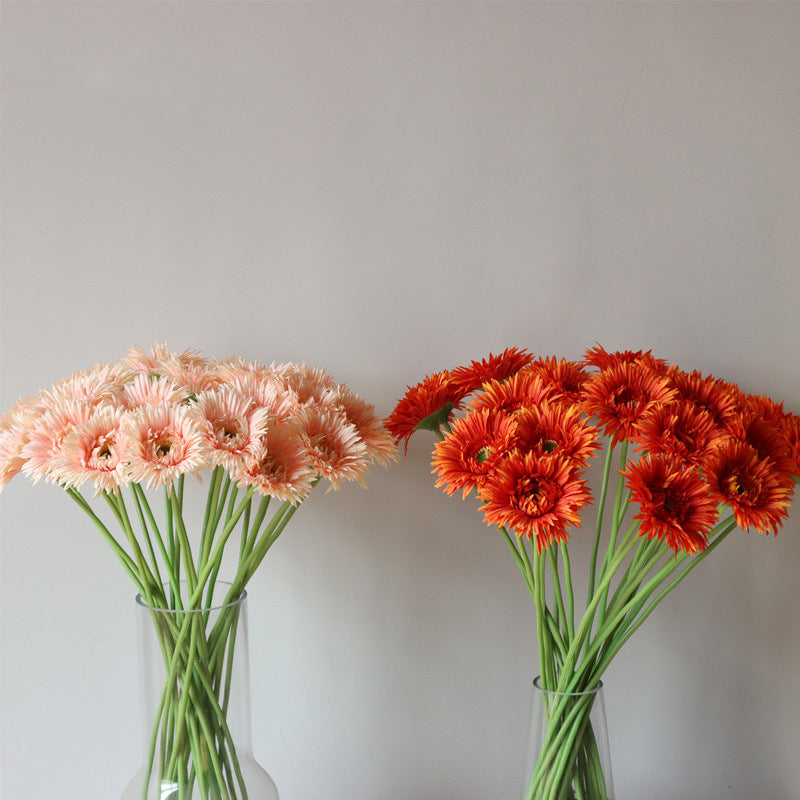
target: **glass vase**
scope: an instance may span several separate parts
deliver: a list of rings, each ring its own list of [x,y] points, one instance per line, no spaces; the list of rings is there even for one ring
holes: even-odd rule
[[[613,800],[613,789],[602,681],[589,691],[567,693],[545,690],[538,676],[533,682],[530,737],[522,798],[526,800]]]
[[[230,585],[219,582],[204,607],[186,611],[148,606],[139,594],[136,599],[145,733],[143,764],[123,793],[122,800],[279,800],[275,783],[254,759],[251,749],[251,733],[246,592],[232,602],[223,602]]]

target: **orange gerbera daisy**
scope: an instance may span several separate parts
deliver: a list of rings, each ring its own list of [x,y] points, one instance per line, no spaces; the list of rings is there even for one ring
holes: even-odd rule
[[[787,446],[789,455],[792,460],[793,466],[793,475],[800,480],[800,417],[789,413],[783,420],[781,427]]]
[[[469,412],[455,422],[450,433],[434,447],[432,460],[433,472],[439,476],[436,485],[451,495],[461,488],[464,498],[474,486],[480,488],[487,474],[491,473],[500,459],[505,456],[510,447],[514,426],[510,417],[496,414],[485,408]]]
[[[453,380],[463,391],[464,395],[468,394],[480,387],[483,383],[489,380],[502,381],[510,377],[529,364],[534,357],[528,353],[514,346],[506,349],[499,355],[490,354],[488,358],[480,361],[472,361],[470,365],[459,367],[452,371]]]
[[[712,376],[704,376],[697,371],[687,373],[673,366],[668,373],[670,383],[677,392],[679,397],[710,414],[714,423],[718,427],[729,427],[738,417],[740,413],[740,392],[736,386],[727,382],[717,379]]]
[[[675,390],[670,387],[666,377],[639,363],[624,362],[594,375],[584,385],[582,408],[587,414],[599,420],[604,427],[606,435],[611,436],[615,442],[630,438],[636,426],[646,414],[659,406],[672,402],[676,396]]]
[[[630,436],[630,440],[651,454],[662,454],[683,463],[690,465],[699,463],[710,448],[727,436],[723,429],[716,426],[710,414],[693,404],[686,401],[657,407],[637,424]]]
[[[632,499],[640,506],[640,512],[633,517],[640,520],[639,536],[666,542],[675,552],[697,553],[707,548],[707,537],[717,518],[716,504],[710,495],[708,487],[695,470],[677,465],[664,455],[645,456],[637,462],[629,462],[627,469],[622,473],[627,479]]]
[[[580,399],[583,386],[590,376],[589,372],[585,371],[580,363],[564,359],[558,360],[554,357],[549,356],[535,360],[528,368],[533,374],[540,375],[545,385],[551,388],[553,398],[565,403],[571,403],[576,402]]]
[[[518,536],[534,537],[538,554],[551,543],[568,539],[566,528],[580,522],[580,511],[590,500],[590,494],[585,482],[567,460],[558,456],[543,457],[531,452],[524,454],[515,450],[499,463],[495,471],[487,477],[479,492],[480,498],[486,502],[483,508],[485,522],[513,528]]]
[[[745,411],[740,417],[737,423],[733,427],[733,439],[747,443],[754,449],[761,460],[770,462],[776,471],[787,484],[791,485],[795,466],[784,432],[782,420],[769,421],[757,415],[751,411]]]
[[[514,446],[523,452],[532,451],[540,455],[557,454],[565,458],[574,466],[578,468],[584,467],[588,459],[599,447],[597,439],[597,428],[588,424],[576,407],[545,402],[539,405],[521,410],[514,418],[515,425]]]
[[[587,349],[582,363],[587,366],[592,366],[601,371],[606,370],[625,363],[638,364],[649,368],[657,372],[664,372],[667,368],[666,360],[653,357],[651,350],[643,351],[633,351],[627,350],[610,353],[597,343],[595,347]]]
[[[712,497],[718,502],[728,504],[733,511],[738,527],[745,529],[753,528],[760,533],[766,533],[770,528],[776,534],[782,520],[788,516],[789,499],[792,491],[783,474],[768,460],[761,460],[755,448],[744,442],[731,440],[712,451],[704,463],[704,472]]]
[[[552,396],[554,392],[553,386],[545,385],[543,378],[538,374],[528,369],[524,369],[504,381],[490,380],[483,384],[482,391],[474,395],[468,402],[468,407],[474,409],[489,408],[493,413],[502,414],[513,414],[523,408],[534,406],[539,404]]]
[[[427,376],[419,383],[412,387],[410,385],[404,396],[399,400],[390,416],[384,420],[385,427],[394,438],[395,445],[404,440],[407,452],[408,440],[426,418],[441,412],[443,422],[447,421],[453,408],[458,407],[466,393],[454,380],[451,372],[444,371]]]

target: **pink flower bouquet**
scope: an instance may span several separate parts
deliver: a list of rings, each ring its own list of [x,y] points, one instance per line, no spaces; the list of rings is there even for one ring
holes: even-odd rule
[[[121,362],[76,373],[31,397],[20,399],[0,420],[0,489],[20,471],[35,482],[42,480],[60,485],[92,521],[133,581],[146,607],[185,613],[210,606],[225,552],[238,530],[235,574],[226,585],[223,604],[234,603],[307,494],[322,480],[336,488],[346,481],[361,481],[373,463],[385,464],[395,456],[392,440],[368,404],[320,370],[290,363],[267,366],[239,359],[213,360],[191,350],[178,354],[158,345],[148,353],[134,347]],[[176,613],[159,633],[168,676],[154,730],[148,770],[175,785],[200,786],[202,797],[247,797],[222,708],[223,672],[235,625],[232,613],[221,615],[211,632],[194,630],[196,615]],[[184,513],[184,476],[210,472],[201,529],[191,537]],[[162,520],[158,522],[153,496],[161,494]]]

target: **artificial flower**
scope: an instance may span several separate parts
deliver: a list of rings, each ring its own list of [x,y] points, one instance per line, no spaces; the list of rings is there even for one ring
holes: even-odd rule
[[[478,361],[472,360],[469,366],[458,367],[452,371],[452,378],[454,382],[465,395],[477,389],[488,380],[503,381],[517,373],[531,362],[533,357],[524,350],[514,347],[506,348],[499,356],[490,354],[488,358]]]

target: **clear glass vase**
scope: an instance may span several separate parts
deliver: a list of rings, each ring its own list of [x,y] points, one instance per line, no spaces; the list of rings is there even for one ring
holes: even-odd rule
[[[602,681],[589,691],[570,693],[561,693],[543,689],[539,676],[533,682],[530,736],[522,800],[613,800],[613,789]]]
[[[232,602],[223,602],[231,586],[219,582],[205,607],[188,611],[150,607],[140,595],[136,597],[145,735],[143,764],[122,795],[122,800],[279,800],[274,782],[254,759],[251,748],[249,665],[245,592]]]

